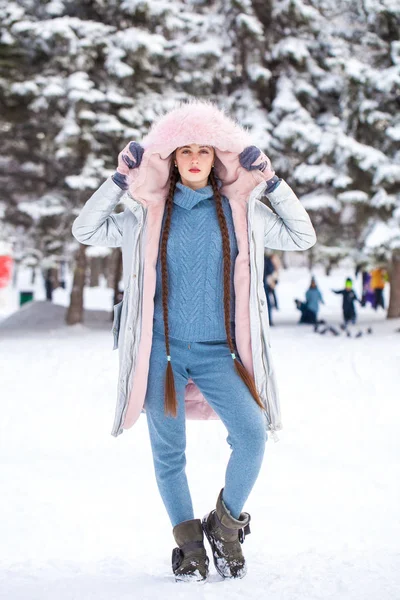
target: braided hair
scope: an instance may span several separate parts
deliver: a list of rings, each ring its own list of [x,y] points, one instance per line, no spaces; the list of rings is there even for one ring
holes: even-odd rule
[[[167,246],[170,228],[173,206],[173,200],[175,189],[179,176],[179,172],[172,159],[169,180],[169,188],[165,207],[166,215],[161,244],[162,301],[164,324],[164,329],[167,357],[167,364],[165,382],[164,411],[166,415],[177,416],[177,403],[174,379],[171,363],[169,335],[168,310],[168,284],[167,261]],[[209,180],[213,190],[218,220],[221,232],[223,249],[224,321],[228,344],[234,363],[235,370],[247,386],[252,396],[261,409],[265,408],[259,397],[253,378],[237,358],[235,354],[235,350],[231,335],[230,322],[230,297],[231,283],[230,278],[231,268],[230,241],[228,229],[222,205],[222,199],[213,170],[210,171]]]

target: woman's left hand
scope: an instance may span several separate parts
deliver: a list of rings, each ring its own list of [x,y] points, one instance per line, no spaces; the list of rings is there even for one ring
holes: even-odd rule
[[[242,167],[249,171],[257,170],[261,171],[265,175],[267,180],[271,179],[275,175],[275,171],[272,168],[271,161],[258,147],[254,146],[247,146],[239,155],[239,161]]]

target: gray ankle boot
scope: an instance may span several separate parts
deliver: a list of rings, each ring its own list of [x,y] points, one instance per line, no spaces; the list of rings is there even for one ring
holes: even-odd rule
[[[182,522],[173,528],[173,534],[178,547],[173,549],[172,556],[172,569],[175,575],[175,581],[206,581],[209,570],[209,561],[203,541],[204,539],[202,525],[200,519],[195,519]]]
[[[242,552],[241,545],[244,541],[245,535],[250,533],[250,528],[249,524],[251,516],[248,513],[242,512],[238,520],[232,517],[222,499],[222,489],[217,500],[216,509],[207,514],[202,521],[202,525],[211,547],[215,566],[218,573],[225,578],[243,578],[247,572],[247,566]]]

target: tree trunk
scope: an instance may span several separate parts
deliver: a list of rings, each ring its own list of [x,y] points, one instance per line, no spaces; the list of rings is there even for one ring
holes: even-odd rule
[[[118,266],[119,255],[121,252],[119,248],[114,248],[109,256],[107,274],[107,287],[114,289],[115,285],[115,276]]]
[[[66,316],[66,324],[71,325],[83,322],[83,315],[84,311],[83,304],[83,292],[85,284],[86,266],[86,246],[81,244],[80,245],[76,255],[76,259],[74,273],[72,289],[70,299],[70,304]]]
[[[390,271],[390,295],[389,306],[387,316],[388,319],[393,318],[400,318],[400,249],[395,249],[392,255],[392,259]]]
[[[18,283],[18,276],[20,264],[19,261],[14,261],[13,270],[12,281],[12,285],[15,289],[17,287]]]
[[[103,277],[106,282],[108,279],[108,273],[109,269],[110,255],[108,255],[101,258],[101,273],[102,279]]]
[[[312,271],[314,267],[314,252],[312,248],[307,252],[308,266],[309,270]]]
[[[99,286],[99,279],[101,268],[101,264],[102,258],[100,257],[92,257],[90,260],[90,284],[89,282],[90,287],[95,287]]]

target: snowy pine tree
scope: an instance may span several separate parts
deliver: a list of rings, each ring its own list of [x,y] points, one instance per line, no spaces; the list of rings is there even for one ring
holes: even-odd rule
[[[86,1],[53,0],[40,3],[24,0],[13,2],[0,1],[2,16],[0,46],[0,89],[3,142],[0,168],[2,220],[25,231],[28,248],[35,247],[42,256],[66,254],[71,244],[71,223],[87,198],[115,168],[117,154],[129,139],[141,140],[157,114],[173,106],[174,101],[191,96],[211,98],[226,108],[252,131],[255,143],[269,154],[278,173],[292,185],[311,214],[320,241],[313,251],[314,260],[324,261],[328,269],[344,254],[362,255],[385,251],[388,260],[399,242],[400,129],[398,95],[400,80],[400,7],[392,0],[314,0],[310,2],[299,0],[191,0],[187,2],[158,0]],[[372,247],[370,239],[384,223],[389,234]],[[395,275],[391,287],[400,286]]]

